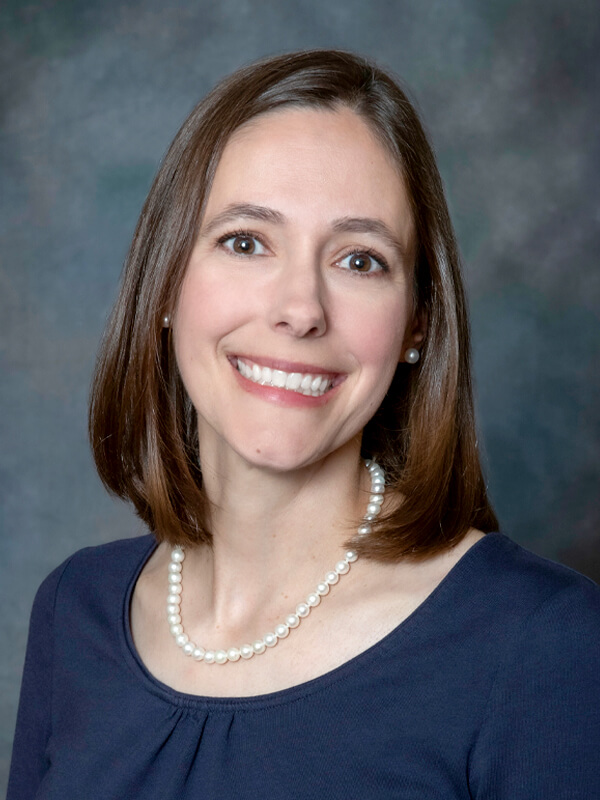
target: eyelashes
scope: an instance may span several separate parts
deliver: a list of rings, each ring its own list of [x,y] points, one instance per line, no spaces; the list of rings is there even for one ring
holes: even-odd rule
[[[352,250],[335,263],[343,269],[348,269],[352,274],[370,275],[382,272],[389,273],[389,266],[384,258],[375,251],[370,248],[360,248]],[[349,262],[347,266],[342,265],[347,261]]]
[[[238,256],[263,255],[267,254],[267,248],[257,235],[246,231],[236,231],[236,232],[225,234],[217,240],[217,244],[232,253]]]
[[[369,247],[355,247],[350,249],[340,258],[335,261],[335,265],[355,275],[368,276],[390,272],[389,264],[385,258],[375,250]],[[225,233],[217,239],[217,245],[226,251],[237,257],[265,256],[270,252],[262,237],[255,233],[247,230],[239,230]]]

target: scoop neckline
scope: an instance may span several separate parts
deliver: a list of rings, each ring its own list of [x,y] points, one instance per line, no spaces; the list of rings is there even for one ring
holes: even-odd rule
[[[407,617],[375,643],[336,667],[316,677],[287,688],[272,692],[245,696],[224,696],[198,695],[179,691],[161,681],[150,672],[141,658],[133,640],[130,618],[131,602],[134,588],[143,568],[158,546],[158,542],[150,535],[152,541],[136,564],[128,582],[121,609],[121,636],[127,662],[131,670],[147,691],[177,707],[220,710],[258,710],[295,701],[323,690],[350,677],[357,670],[391,649],[400,634],[417,626],[421,617],[426,615],[441,593],[446,591],[469,566],[474,557],[488,547],[482,543],[508,539],[503,533],[492,532],[485,535],[471,546],[423,601]]]

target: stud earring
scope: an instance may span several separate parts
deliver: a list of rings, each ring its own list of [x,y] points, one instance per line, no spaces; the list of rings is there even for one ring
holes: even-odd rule
[[[410,364],[415,364],[419,361],[420,357],[420,353],[418,349],[414,348],[410,348],[406,350],[404,355],[405,361]]]
[[[168,314],[163,317],[162,323],[162,327],[165,328],[169,328],[171,323],[170,317]]]

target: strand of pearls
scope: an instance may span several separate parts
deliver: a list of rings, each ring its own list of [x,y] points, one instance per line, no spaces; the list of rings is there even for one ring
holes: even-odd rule
[[[252,644],[243,644],[239,647],[232,647],[227,650],[215,650],[205,649],[191,641],[183,628],[181,615],[182,583],[182,567],[185,556],[183,548],[176,545],[172,550],[168,576],[169,590],[167,601],[167,615],[170,631],[178,646],[182,648],[184,654],[200,662],[222,664],[250,659],[253,655],[260,655],[276,645],[279,640],[287,637],[292,629],[297,628],[302,620],[308,616],[313,608],[317,607],[335,584],[350,571],[350,565],[358,559],[356,551],[348,550],[344,556],[307,597],[305,601],[299,603],[294,611],[286,616],[285,620]],[[360,536],[368,535],[372,529],[371,524],[380,512],[385,490],[385,479],[383,470],[376,462],[367,460],[365,464],[371,475],[371,493],[363,521],[357,530]]]

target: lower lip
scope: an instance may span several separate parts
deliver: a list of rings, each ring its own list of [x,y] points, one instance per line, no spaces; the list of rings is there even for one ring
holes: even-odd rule
[[[232,363],[232,368],[239,384],[243,390],[273,404],[290,407],[312,408],[322,406],[329,402],[336,393],[341,383],[330,389],[322,395],[316,397],[304,395],[293,391],[271,386],[255,383],[244,377]]]

